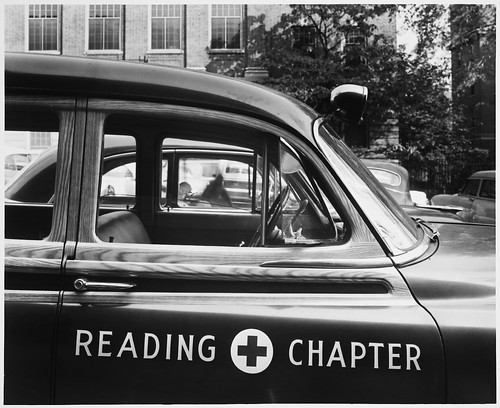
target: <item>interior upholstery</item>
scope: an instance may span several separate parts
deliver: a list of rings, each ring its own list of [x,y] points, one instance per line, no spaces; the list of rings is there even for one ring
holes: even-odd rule
[[[129,211],[116,211],[99,216],[98,221],[97,234],[100,239],[105,242],[128,243],[152,243],[149,235],[141,221],[135,214]]]

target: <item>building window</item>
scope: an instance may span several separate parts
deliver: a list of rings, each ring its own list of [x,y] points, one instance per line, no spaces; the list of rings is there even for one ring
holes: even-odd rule
[[[28,21],[29,32],[28,49],[30,51],[58,51],[58,23],[59,5],[34,4],[29,6]]]
[[[241,38],[242,12],[242,5],[221,4],[217,5],[212,5],[211,22],[211,49],[241,49]]]
[[[176,5],[165,4],[161,5],[151,5],[151,49],[156,50],[181,49],[181,5]]]
[[[352,45],[362,45],[362,46],[366,45],[366,37],[360,30],[355,28],[349,31],[346,36],[346,44],[347,46]]]
[[[31,149],[44,149],[52,146],[53,144],[53,140],[52,133],[50,132],[31,132],[30,135],[30,145]]]
[[[317,33],[315,27],[309,26],[293,26],[292,29],[292,48],[310,53],[312,53],[316,47],[316,43]]]
[[[363,56],[363,48],[366,44],[367,40],[365,35],[358,28],[354,27],[345,34],[344,61],[345,65],[353,67],[362,64],[366,64],[366,60]]]
[[[122,11],[122,7],[119,5],[89,5],[89,26],[88,49],[91,50],[120,50],[121,17]]]

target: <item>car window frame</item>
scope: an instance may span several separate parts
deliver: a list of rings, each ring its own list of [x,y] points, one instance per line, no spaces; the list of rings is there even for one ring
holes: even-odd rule
[[[469,178],[464,185],[460,190],[461,194],[467,197],[477,197],[479,193],[481,186],[481,179],[477,178]],[[473,194],[468,192],[469,191],[465,192],[468,186],[474,184],[472,183],[477,183],[475,190]]]
[[[82,188],[88,198],[82,202],[78,238],[80,248],[89,246],[98,252],[112,250],[117,257],[123,251],[130,253],[131,244],[105,243],[99,240],[96,234],[97,213],[98,209],[97,200],[89,197],[97,197],[104,124],[107,117],[114,114],[143,115],[165,119],[172,118],[181,118],[189,122],[195,117],[203,120],[237,124],[239,126],[249,127],[264,133],[269,133],[288,142],[301,154],[319,159],[314,161],[317,171],[317,176],[324,179],[325,194],[336,197],[343,220],[353,226],[348,238],[339,245],[329,245],[304,248],[308,251],[293,251],[293,247],[276,247],[270,252],[270,248],[249,248],[227,247],[196,247],[207,252],[208,259],[218,263],[228,259],[222,253],[233,259],[235,253],[241,252],[244,257],[249,256],[249,262],[286,259],[286,262],[299,262],[310,257],[311,264],[326,262],[332,265],[361,265],[364,269],[368,265],[387,266],[392,265],[379,243],[336,180],[323,157],[317,155],[309,144],[289,131],[271,123],[237,114],[200,108],[140,101],[127,101],[96,98],[89,98],[87,105],[87,121],[85,155],[86,162],[83,170],[86,175],[82,182]],[[165,254],[177,251],[192,251],[184,246],[155,244],[141,244],[140,249],[142,255],[146,259],[160,253]],[[161,140],[150,140],[151,145],[161,144]],[[155,217],[153,213],[144,217]],[[262,255],[274,253],[272,257]],[[154,160],[161,161],[160,155]],[[141,169],[137,168],[138,178]]]
[[[75,124],[83,121],[85,108],[80,98],[68,96],[43,96],[35,95],[7,95],[5,101],[6,108],[24,112],[36,111],[41,112],[50,112],[58,117],[59,121],[57,154],[54,187],[54,194],[48,203],[35,202],[19,203],[20,205],[33,206],[52,206],[53,215],[50,234],[43,241],[52,242],[77,241],[74,233],[77,229],[76,224],[76,218],[67,216],[71,211],[75,212],[75,203],[79,199],[80,189],[80,178],[81,160],[75,148],[79,143],[83,147],[83,137]]]
[[[478,198],[485,200],[495,200],[496,198],[496,189],[495,180],[493,179],[482,179],[478,195]],[[491,183],[491,184],[493,187],[493,191],[495,195],[494,197],[486,196],[482,195],[484,190],[484,187],[486,183]]]
[[[186,158],[210,158],[211,155],[218,155],[218,157],[226,156],[228,160],[233,160],[230,156],[234,157],[234,161],[238,161],[242,156],[246,156],[251,159],[249,162],[253,162],[255,152],[240,152],[233,150],[210,149],[194,148],[178,148],[166,149],[171,151],[170,158],[173,164],[172,171],[167,182],[167,196],[166,205],[162,206],[164,210],[168,210],[173,209],[183,211],[204,211],[208,208],[186,207],[182,207],[178,205],[178,187],[180,182],[179,177],[179,164],[181,159]],[[256,187],[252,181],[252,189],[251,206],[250,210],[237,208],[231,208],[215,207],[208,209],[211,211],[219,211],[242,212],[257,213],[254,196]]]

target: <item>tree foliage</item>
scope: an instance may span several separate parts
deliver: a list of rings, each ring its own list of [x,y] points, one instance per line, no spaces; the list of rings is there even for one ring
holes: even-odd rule
[[[341,5],[333,4],[311,5],[291,5],[291,12],[283,15],[280,23],[264,33],[264,52],[258,55],[255,64],[266,67],[270,73],[267,84],[301,100],[314,107],[337,85],[354,82],[369,87],[369,103],[365,116],[369,124],[382,124],[389,120],[397,120],[400,128],[400,144],[386,147],[384,152],[387,156],[399,159],[403,164],[416,170],[428,168],[438,162],[453,163],[467,161],[471,146],[461,107],[452,105],[450,94],[450,75],[449,66],[432,58],[436,48],[458,43],[460,38],[457,33],[450,34],[442,25],[447,7],[440,5],[406,6],[418,36],[418,46],[415,54],[411,55],[396,48],[394,38],[386,36],[376,27],[377,17],[392,19],[396,17],[397,7],[393,5]],[[317,47],[297,47],[294,41],[294,26],[313,26],[318,36]],[[371,40],[341,48],[340,44],[353,29]],[[480,10],[464,5],[467,15],[457,8],[453,17],[457,23],[464,24],[472,13],[479,14]],[[490,64],[486,57],[483,62],[478,62],[476,72],[470,74],[478,77],[485,74],[480,68]],[[253,44],[262,46],[263,40],[251,35],[250,51]],[[460,33],[472,30],[472,26],[460,29]]]
[[[479,44],[480,51],[471,56],[467,62],[467,68],[461,72],[462,75],[456,83],[456,87],[454,91],[460,94],[478,80],[485,81],[494,79],[495,75],[496,45],[496,6],[492,4],[464,4],[446,5],[434,4],[406,5],[404,9],[406,16],[406,24],[412,27],[416,33],[418,40],[416,50],[417,54],[432,57],[437,49],[443,49],[458,53],[471,48],[475,44]],[[443,22],[447,23],[443,27]]]

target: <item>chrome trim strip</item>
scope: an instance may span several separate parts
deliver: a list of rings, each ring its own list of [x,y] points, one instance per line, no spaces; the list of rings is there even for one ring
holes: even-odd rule
[[[21,290],[4,290],[4,299],[5,303],[50,303],[57,304],[58,300],[59,292],[57,291],[43,291]]]
[[[64,297],[64,304],[93,304],[142,306],[149,305],[163,305],[171,309],[177,307],[185,309],[191,307],[195,308],[199,312],[199,306],[223,306],[226,312],[228,306],[243,306],[262,307],[273,306],[287,306],[293,309],[299,306],[375,306],[379,307],[386,306],[409,306],[415,304],[412,297],[396,297],[389,294],[306,294],[274,294],[232,293],[223,294],[217,293],[137,293],[87,292],[83,293],[67,292]]]
[[[217,280],[238,282],[243,285],[247,282],[266,282],[287,283],[313,282],[322,284],[335,283],[345,283],[354,285],[375,284],[384,285],[392,296],[411,296],[406,284],[392,265],[387,268],[379,268],[375,270],[357,269],[351,264],[352,269],[328,268],[315,269],[306,264],[302,267],[290,268],[247,266],[241,265],[229,266],[198,264],[181,264],[134,262],[97,261],[84,261],[68,260],[66,271],[67,277],[91,277],[95,279],[108,279],[112,277],[118,279],[128,278],[164,280],[173,279],[190,280]]]

